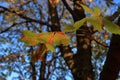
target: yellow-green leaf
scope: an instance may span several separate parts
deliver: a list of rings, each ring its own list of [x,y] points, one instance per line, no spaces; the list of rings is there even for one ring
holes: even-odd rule
[[[39,42],[39,41],[37,36],[38,35],[33,32],[26,30],[21,33],[23,34],[21,39],[19,40],[25,42],[27,45],[32,46],[36,46]]]
[[[70,42],[70,40],[67,36],[67,35],[62,32],[49,32],[41,33],[37,34],[28,30],[26,30],[22,32],[23,34],[20,40],[24,42],[28,45],[31,46],[35,46],[39,44],[46,44],[47,50],[50,50],[54,52],[55,51],[54,46],[62,44],[64,45],[68,45]]]
[[[54,36],[54,44],[58,45],[62,44],[65,45],[69,45],[70,41],[70,40],[67,35],[62,32],[56,32]]]
[[[110,32],[114,34],[120,34],[120,26],[117,25],[113,23],[105,18],[102,18],[102,20],[106,29]]]
[[[88,17],[80,20],[75,23],[74,26],[75,28],[74,29],[76,30],[80,28],[85,22],[90,22],[91,24],[92,26],[93,24],[94,30],[103,31],[101,26],[101,22],[99,21],[97,17],[91,16],[92,17]]]
[[[92,24],[94,26],[94,30],[103,31],[103,28],[102,30],[100,22],[97,18],[93,16],[91,17],[87,17],[86,20]]]
[[[75,31],[81,27],[84,23],[85,22],[87,21],[86,18],[84,18],[80,20],[76,22],[75,21],[74,28]]]
[[[61,31],[66,32],[72,32],[74,29],[73,25],[69,24],[68,24],[66,25],[65,25],[63,30]]]
[[[98,16],[102,15],[101,14],[101,12],[100,7],[99,9],[96,5],[95,7],[93,7],[95,15]]]
[[[95,15],[93,11],[93,10],[86,6],[82,4],[81,5],[85,11],[91,14],[91,15]]]
[[[57,52],[56,51],[54,45],[48,44],[46,42],[45,46],[46,44],[47,51]]]

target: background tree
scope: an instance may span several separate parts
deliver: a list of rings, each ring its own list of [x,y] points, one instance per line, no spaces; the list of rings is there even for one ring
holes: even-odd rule
[[[110,9],[115,6],[117,6],[111,1],[113,0],[107,1],[102,1],[98,0],[96,1],[88,0],[90,1],[80,0],[25,0],[5,0],[3,1],[1,0],[2,4],[0,7],[0,25],[1,23],[0,32],[1,47],[0,45],[1,53],[1,58],[0,56],[1,64],[0,62],[1,73],[1,79],[4,79],[10,75],[16,74],[17,76],[12,78],[14,79],[27,80],[27,79],[38,80],[36,79],[43,80],[58,80],[56,79],[66,80],[69,78],[76,80],[80,79],[81,80],[97,80],[99,76],[99,71],[101,71],[101,66],[104,64],[102,64],[105,59],[105,54],[107,53],[108,45],[104,42],[106,41],[110,38],[110,34],[106,31],[104,32],[94,31],[95,27],[86,25],[82,25],[82,27],[75,32],[77,33],[66,32],[72,29],[71,25],[73,26],[74,23],[90,15],[84,11],[80,4],[84,4],[92,8],[98,4],[99,4],[98,8],[102,8],[103,16],[108,16],[110,21],[115,21],[118,17],[120,12],[118,7],[118,10],[111,12],[114,14],[109,14],[109,11],[113,11]],[[50,32],[54,32],[65,31],[70,38],[71,42],[69,46],[64,46],[62,45],[56,46],[56,52],[52,52],[50,51],[46,53],[45,54],[45,55],[41,57],[42,53],[43,53],[42,50],[44,46],[45,45],[41,44],[34,46],[28,46],[22,42],[19,41],[22,35],[23,30],[28,30],[32,31],[36,33]],[[113,40],[112,39],[111,44],[108,52],[108,56],[115,51],[114,50],[118,49],[119,51],[119,46],[112,48],[112,44],[114,41],[118,43],[120,42]],[[103,69],[103,74],[102,72],[101,76],[105,74],[104,69],[106,72],[106,69],[115,70],[108,66],[111,68],[107,68]],[[119,66],[116,72],[116,76],[118,74]],[[118,41],[118,37],[116,38],[111,38],[113,39],[117,39]],[[49,42],[53,39],[51,38],[50,37]],[[30,39],[31,42],[34,39]],[[35,42],[31,44],[31,45],[36,43]],[[119,53],[116,52],[117,56]],[[50,49],[52,49],[53,50],[54,49],[50,47]],[[49,35],[46,37],[49,37],[50,33]],[[113,48],[113,52],[111,51]],[[106,62],[106,64],[110,61]],[[109,75],[105,75],[106,77]],[[102,6],[105,5],[107,6]],[[114,60],[113,58],[112,61]]]
[[[113,80],[117,79],[119,73],[120,67],[119,62],[120,64],[119,58],[120,57],[118,57],[120,53],[119,54],[120,45],[120,41],[119,43],[120,37],[120,35],[113,34],[112,36],[110,45],[109,50],[107,54],[107,58],[105,64],[101,73],[100,80],[107,80],[105,79]],[[118,18],[118,23],[116,24],[120,25],[119,22],[120,21]],[[109,76],[111,77],[108,77]]]

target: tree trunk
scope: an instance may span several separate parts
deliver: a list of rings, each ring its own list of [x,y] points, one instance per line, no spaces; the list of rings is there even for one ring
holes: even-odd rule
[[[68,46],[60,46],[60,49],[62,56],[65,60],[68,66],[71,70],[74,78],[74,80],[93,80],[93,73],[92,69],[91,56],[91,48],[90,44],[91,42],[89,38],[88,39],[88,34],[86,37],[85,32],[86,33],[89,33],[89,31],[87,27],[83,27],[81,31],[79,29],[77,32],[78,35],[80,34],[84,34],[85,36],[75,36],[77,37],[77,50],[78,48],[77,54],[73,54],[73,52],[72,52],[70,47]],[[85,16],[83,9],[82,9],[78,3],[82,2],[79,0],[74,0],[74,14],[72,15],[75,22],[79,20],[84,18]],[[58,16],[56,7],[54,7],[50,6],[50,3],[49,6],[49,8],[50,12],[49,10],[50,15],[54,14],[55,15],[51,16],[51,19],[52,23],[56,24],[55,23],[58,25],[51,27],[52,32],[53,31],[60,31],[60,27],[59,28],[57,27],[56,29],[56,26],[60,26],[59,19]]]
[[[120,68],[120,35],[117,35],[113,34],[112,37],[110,45],[109,50],[107,54],[107,57],[105,63],[103,67],[103,69],[100,75],[100,80],[116,80],[118,76]],[[120,25],[120,17],[118,20],[118,25]]]
[[[120,68],[120,35],[114,35],[113,33],[112,37],[111,42],[108,53],[107,54],[107,58],[102,71],[100,76],[100,80],[116,80],[117,79]]]
[[[75,65],[74,69],[77,71],[74,72],[74,76],[75,80],[93,80],[94,78],[93,67],[91,61],[91,54],[92,56],[91,47],[91,42],[90,37],[91,35],[89,30],[87,26],[82,26],[79,31],[78,29],[76,33],[77,43],[77,54],[75,54],[74,58],[75,56],[74,65],[75,63],[74,67]],[[84,18],[85,18],[85,16],[83,8],[79,5],[81,2],[80,0],[74,0],[74,16],[73,14],[74,20],[75,22]]]
[[[56,6],[58,5],[54,6],[51,5],[54,5],[50,3],[49,0],[48,0],[48,4],[49,12],[49,19],[51,22],[53,26],[49,27],[51,28],[51,31],[60,31],[60,22],[58,21],[60,21],[58,17],[58,13],[57,8]]]

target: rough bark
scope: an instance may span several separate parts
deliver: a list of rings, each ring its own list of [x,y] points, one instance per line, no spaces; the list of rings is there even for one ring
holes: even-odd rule
[[[58,21],[60,21],[58,17],[58,13],[57,8],[56,6],[53,7],[51,3],[50,4],[49,0],[48,1],[49,13],[49,18],[51,22],[54,26],[49,27],[51,28],[51,31],[60,31],[60,22]]]
[[[91,61],[91,54],[92,56],[91,47],[91,42],[90,37],[91,35],[89,30],[87,26],[83,25],[80,29],[81,30],[77,30],[76,34],[77,42],[77,54],[75,56],[74,64],[76,71],[74,73],[75,80],[93,80],[94,78],[93,67]],[[79,5],[81,2],[80,0],[74,0],[74,13],[73,17],[74,15],[74,20],[75,22],[84,18],[85,18],[85,16],[83,8]]]
[[[120,35],[117,35],[113,34],[111,40],[110,46],[106,57],[107,57],[105,63],[103,67],[103,69],[100,75],[100,80],[116,80],[118,76],[120,68],[120,58],[119,60],[120,54]],[[118,25],[120,25],[120,17],[118,20]]]
[[[93,80],[94,78],[93,67],[91,61],[91,54],[92,56],[91,47],[91,42],[90,38],[86,37],[88,34],[84,35],[86,36],[80,36],[78,35],[77,38],[77,45],[78,43],[77,48],[77,54],[75,54],[75,59],[74,64],[76,65],[74,69],[76,69],[76,71],[77,72],[73,73],[77,75],[73,75],[77,78],[74,80],[79,80],[77,79],[84,80]],[[77,31],[77,34],[83,34],[85,33],[83,32],[87,33],[90,33],[88,30],[87,26],[85,30],[85,27],[83,27],[83,29]]]
[[[90,36],[85,33],[89,33],[89,31],[87,27],[83,27],[81,31],[79,29],[77,32],[78,35],[80,34],[84,34],[86,36],[75,36],[77,37],[77,50],[78,48],[77,54],[73,54],[70,47],[68,46],[60,46],[60,51],[61,49],[62,56],[65,60],[68,66],[71,70],[74,78],[74,80],[93,80],[93,73],[92,69],[91,56],[91,49],[90,42],[91,42],[89,38],[87,37]],[[82,3],[81,2],[80,0],[74,0],[74,8],[73,13],[75,14],[72,14],[73,18],[75,22],[79,20],[84,18],[85,16],[84,11],[78,3]],[[51,30],[54,31],[60,31],[60,27],[59,28],[57,27],[56,29],[56,26],[60,26],[59,20],[59,17],[58,19],[57,14],[58,16],[57,11],[55,6],[54,8],[49,5],[50,15],[54,14],[55,15],[51,16],[51,19],[52,23],[56,23],[57,25],[53,27],[51,27]]]
[[[108,53],[107,54],[107,58],[104,65],[103,69],[100,76],[100,80],[117,80],[115,79],[119,76],[118,75],[120,68],[120,58],[119,60],[120,54],[120,35],[115,35],[113,34],[111,41],[111,42]]]

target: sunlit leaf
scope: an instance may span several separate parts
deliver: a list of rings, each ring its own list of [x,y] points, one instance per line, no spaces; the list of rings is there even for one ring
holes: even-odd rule
[[[39,38],[42,39],[44,40],[42,41],[46,41],[43,43],[54,44],[54,39],[55,35],[54,37],[55,33],[56,32],[47,32],[43,33],[39,34]],[[42,36],[40,35],[42,34]]]
[[[86,2],[86,0],[81,0],[81,2],[85,4]]]
[[[93,7],[95,15],[98,16],[102,15],[101,14],[101,12],[100,7],[99,9],[96,5],[95,7]]]
[[[43,33],[43,35],[39,38],[45,39],[46,42],[44,42],[50,44],[53,45],[51,44],[58,45],[63,44],[68,45],[70,42],[70,40],[67,36],[67,35],[62,32],[45,32],[47,33]],[[65,39],[67,42],[68,43],[64,43],[61,41]]]
[[[57,4],[59,3],[59,0],[49,0],[50,4],[54,7],[58,5]]]
[[[90,22],[92,26],[93,25],[94,26],[94,30],[96,30],[103,31],[101,27],[101,24],[97,17],[91,16],[92,17],[88,17],[78,21],[74,24],[75,30],[79,29],[85,22]]]
[[[23,34],[21,39],[19,40],[25,42],[27,45],[32,46],[36,46],[39,42],[39,41],[37,36],[38,35],[30,31],[27,30],[23,31],[22,35]]]
[[[67,35],[62,32],[56,32],[54,36],[54,44],[58,45],[62,44],[66,46],[67,45],[70,43],[70,40]]]
[[[89,0],[89,2],[93,2],[93,0]]]
[[[35,46],[39,44],[40,43],[46,42],[43,40],[45,39],[40,38],[38,34],[35,33],[28,30],[26,30],[21,33],[23,34],[21,39],[19,40],[23,42],[24,42],[28,45],[31,46]],[[42,35],[42,34],[41,33],[41,35]]]
[[[75,22],[74,27],[74,29],[75,31],[81,27],[84,23],[85,22],[87,21],[85,17],[84,19],[78,20],[80,21]]]
[[[73,25],[68,24],[66,25],[65,25],[63,30],[61,31],[66,32],[72,32],[74,29]]]
[[[87,21],[91,23],[94,27],[94,30],[103,31],[101,27],[101,22],[98,20],[99,19],[93,16],[90,17],[86,18]]]
[[[93,11],[93,10],[86,6],[82,4],[81,5],[85,11],[91,14],[91,15],[95,15]]]
[[[70,42],[70,40],[67,36],[67,35],[62,32],[48,32],[36,34],[36,33],[26,30],[22,32],[24,33],[23,34],[21,39],[20,40],[24,42],[28,45],[31,46],[35,46],[39,44],[46,44],[47,50],[55,51],[54,46],[57,45],[63,44],[64,45],[68,45]],[[41,53],[43,53],[42,51]]]
[[[120,27],[117,25],[113,23],[105,18],[102,18],[102,20],[106,29],[110,32],[116,34],[120,34]]]
[[[48,52],[49,51],[55,52],[56,51],[54,45],[48,44],[47,43],[45,44]]]

